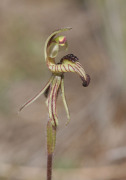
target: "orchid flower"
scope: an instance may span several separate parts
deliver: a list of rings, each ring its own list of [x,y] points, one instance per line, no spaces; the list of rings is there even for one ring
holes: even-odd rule
[[[56,111],[56,102],[59,90],[61,89],[62,98],[67,115],[68,120],[67,124],[69,122],[70,118],[70,116],[68,108],[66,101],[64,90],[64,73],[67,72],[73,72],[78,74],[83,82],[83,86],[86,87],[89,85],[90,80],[90,76],[87,74],[86,73],[84,69],[80,63],[78,58],[74,55],[72,54],[68,54],[61,58],[60,62],[56,64],[55,60],[57,55],[60,50],[67,49],[68,46],[67,41],[65,36],[55,36],[60,33],[72,29],[70,28],[64,28],[54,32],[50,35],[46,41],[44,50],[45,60],[48,68],[52,73],[52,75],[50,79],[46,85],[38,94],[23,105],[20,109],[20,111],[31,104],[43,94],[45,94],[46,98],[47,98],[46,103],[48,110],[49,118],[51,122],[51,124],[55,127],[57,127],[58,123],[58,119]]]
[[[49,119],[47,125],[47,154],[48,152],[47,159],[47,180],[51,180],[52,178],[52,163],[53,153],[55,148],[56,136],[56,131],[58,124],[58,119],[56,111],[56,103],[59,91],[60,89],[61,91],[63,103],[67,114],[67,120],[68,118],[67,125],[70,119],[70,116],[68,108],[66,101],[64,89],[64,73],[67,72],[72,72],[78,74],[83,82],[83,86],[86,87],[89,85],[90,81],[90,76],[86,73],[84,69],[80,63],[78,58],[74,55],[72,54],[68,54],[61,58],[61,59],[58,64],[55,61],[58,54],[61,50],[67,50],[68,46],[68,44],[65,36],[58,36],[59,33],[72,29],[70,28],[64,28],[56,31],[51,34],[46,41],[44,50],[45,60],[48,68],[52,73],[51,77],[43,89],[35,96],[24,104],[20,109],[20,111],[31,104],[43,94],[44,94],[47,99],[46,100],[46,104],[48,109]]]

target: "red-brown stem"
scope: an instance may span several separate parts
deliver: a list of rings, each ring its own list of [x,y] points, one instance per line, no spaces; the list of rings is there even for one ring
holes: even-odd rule
[[[56,135],[56,127],[52,126],[51,121],[50,119],[47,124],[47,180],[52,180],[52,167],[53,155],[55,147]]]
[[[51,180],[52,178],[52,164],[53,152],[52,154],[48,154],[47,157],[47,180]]]

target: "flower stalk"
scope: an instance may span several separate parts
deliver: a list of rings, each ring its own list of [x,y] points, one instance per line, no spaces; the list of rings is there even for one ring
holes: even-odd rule
[[[83,82],[82,86],[86,87],[89,85],[90,81],[90,76],[86,73],[84,69],[80,63],[78,58],[74,55],[72,54],[68,54],[61,58],[61,60],[56,64],[55,60],[58,54],[61,50],[67,50],[68,46],[67,40],[65,36],[57,36],[57,34],[61,33],[68,30],[71,30],[71,28],[64,28],[56,31],[51,34],[46,41],[44,50],[45,60],[48,68],[52,73],[52,75],[50,79],[44,88],[35,96],[24,104],[20,109],[20,111],[31,104],[43,94],[45,95],[46,99],[46,105],[48,109],[49,118],[47,124],[47,180],[51,180],[52,178],[52,166],[53,154],[55,149],[56,139],[56,134],[58,123],[58,118],[57,114],[56,107],[57,98],[59,94],[60,89],[64,106],[66,111],[67,116],[67,120],[68,119],[66,124],[68,124],[70,120],[70,116],[65,96],[64,85],[64,73],[67,72],[72,72],[78,74]]]
[[[55,147],[56,139],[56,127],[52,126],[51,122],[49,121],[48,120],[47,127],[47,180],[51,180],[52,176],[52,163],[53,155]]]

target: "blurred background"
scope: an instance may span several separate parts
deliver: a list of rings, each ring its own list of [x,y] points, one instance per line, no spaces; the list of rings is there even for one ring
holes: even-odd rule
[[[71,119],[70,123],[66,128],[65,123],[67,119],[60,95],[57,103],[58,107],[59,124],[56,148],[54,158],[54,166],[53,179],[68,180],[72,179],[85,180],[126,180],[126,80],[126,20],[126,0],[119,0],[52,0],[4,0],[0,2],[0,180],[20,180],[34,180],[45,179],[46,173],[46,135],[47,111],[45,104],[45,99],[43,95],[33,104],[19,114],[18,111],[21,105],[27,100],[35,95],[46,83],[51,75],[46,66],[44,59],[43,49],[46,38],[56,29],[64,27],[73,27],[71,31],[64,33],[67,37],[69,45],[68,52],[59,53],[59,59],[64,55],[68,53],[72,53],[76,55],[87,72],[91,77],[91,82],[88,88],[84,88],[80,79],[76,74],[68,73],[65,74],[65,88],[67,101],[71,115]]]

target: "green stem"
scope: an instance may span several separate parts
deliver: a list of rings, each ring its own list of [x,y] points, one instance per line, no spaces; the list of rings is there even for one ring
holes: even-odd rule
[[[52,126],[50,119],[47,124],[47,180],[52,180],[52,165],[53,155],[55,147],[56,137],[56,127]]]

